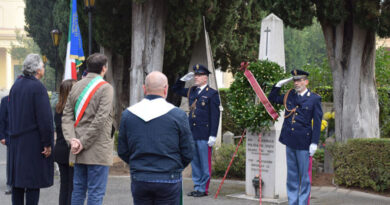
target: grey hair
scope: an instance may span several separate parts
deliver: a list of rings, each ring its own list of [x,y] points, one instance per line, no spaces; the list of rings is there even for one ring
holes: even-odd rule
[[[38,54],[36,54],[30,53],[32,54],[28,54],[23,63],[23,70],[22,68],[23,74],[28,75],[35,75],[37,71],[37,70],[42,69],[43,63],[42,59],[41,58]]]

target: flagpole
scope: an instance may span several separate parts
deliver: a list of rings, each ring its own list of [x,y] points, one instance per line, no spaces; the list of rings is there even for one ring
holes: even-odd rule
[[[94,7],[95,1],[96,0],[84,0],[85,6],[85,8],[88,13],[88,43],[89,49],[88,56],[92,54],[92,12]]]
[[[88,40],[89,50],[88,55],[89,57],[92,53],[92,15],[91,8],[89,8],[88,15],[89,22],[88,29]]]

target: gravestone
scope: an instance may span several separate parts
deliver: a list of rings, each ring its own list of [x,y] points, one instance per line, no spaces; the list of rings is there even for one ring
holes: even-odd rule
[[[278,119],[270,129],[269,131],[265,131],[262,133],[261,144],[261,153],[262,179],[264,183],[262,187],[262,200],[274,203],[282,203],[287,200],[286,183],[287,174],[285,146],[278,141],[283,122],[284,116],[283,112],[281,112]],[[272,61],[278,63],[281,67],[285,67],[284,49],[283,24],[282,20],[273,14],[271,14],[261,21],[261,32],[259,54],[259,59]],[[246,194],[250,196],[255,196],[255,190],[252,181],[255,176],[259,174],[259,150],[258,133],[247,133],[246,154]]]
[[[330,137],[326,139],[325,142],[326,145],[324,153],[324,173],[328,173],[332,174],[334,173],[333,162],[333,158],[331,153],[328,148],[330,146],[335,143],[335,139],[331,137]]]
[[[232,132],[228,131],[224,133],[223,136],[223,144],[230,144],[234,145],[234,134]]]

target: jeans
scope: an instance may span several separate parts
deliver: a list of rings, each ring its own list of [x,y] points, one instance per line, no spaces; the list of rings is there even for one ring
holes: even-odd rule
[[[73,187],[73,167],[71,167],[67,164],[64,164],[58,163],[59,168],[60,172],[60,186],[59,201],[59,205],[71,205],[71,199]]]
[[[207,141],[205,140],[195,140],[195,153],[193,157],[193,159],[191,163],[192,169],[192,177],[194,185],[194,189],[195,191],[206,192],[207,195],[208,193],[208,189],[210,181],[211,171],[211,160],[212,148],[208,146]]]
[[[287,193],[288,197],[289,205],[308,205],[308,200],[310,193],[311,186],[309,174],[309,150],[297,150],[286,147],[287,171]]]
[[[101,205],[103,201],[103,198],[105,194],[109,168],[108,166],[98,165],[93,165],[75,164],[74,169],[73,191],[72,194],[72,205],[83,205],[85,200],[87,191],[88,193],[87,205]]]
[[[134,205],[179,205],[180,201],[182,185],[182,181],[175,183],[156,183],[152,182],[132,181],[131,184],[131,188],[133,199]]]
[[[26,196],[26,205],[38,205],[40,192],[40,189],[35,189],[21,188],[13,187],[12,192],[12,205],[24,205],[24,196]]]

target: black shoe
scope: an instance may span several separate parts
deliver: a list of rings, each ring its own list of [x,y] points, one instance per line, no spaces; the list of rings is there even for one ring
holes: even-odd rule
[[[8,195],[12,194],[12,190],[9,190],[5,191],[5,194]]]
[[[188,193],[187,192],[187,196],[194,196],[195,193],[197,193],[197,191],[193,191]]]
[[[195,197],[203,197],[208,195],[204,192],[197,191],[197,192],[192,195]]]

